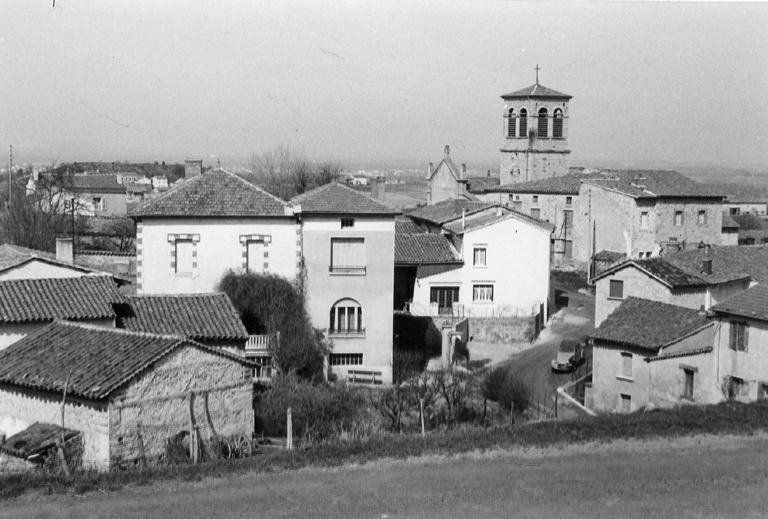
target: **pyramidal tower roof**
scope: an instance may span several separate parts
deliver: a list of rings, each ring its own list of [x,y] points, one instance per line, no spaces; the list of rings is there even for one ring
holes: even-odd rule
[[[502,95],[502,99],[506,100],[524,98],[540,98],[571,99],[572,96],[546,87],[537,83],[530,86],[511,93]]]

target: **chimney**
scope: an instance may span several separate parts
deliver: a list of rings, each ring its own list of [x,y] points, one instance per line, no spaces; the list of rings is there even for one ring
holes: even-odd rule
[[[450,149],[449,145],[445,145],[444,152],[444,153],[446,157],[450,155]]]
[[[702,260],[701,265],[701,272],[706,275],[712,275],[713,269],[713,264],[711,254],[711,244],[705,244],[705,256]]]
[[[461,178],[466,178],[467,176],[467,170],[466,165],[467,164],[463,163],[461,165]]]
[[[434,166],[432,162],[429,162],[428,169],[428,173],[427,177],[428,179],[431,178],[431,177],[434,172]]]
[[[63,238],[56,238],[56,259],[62,262],[74,264],[74,254],[73,239],[70,237]]]
[[[194,177],[202,174],[202,159],[185,159],[185,173],[184,177],[186,181]]]
[[[385,177],[378,176],[372,179],[372,186],[371,197],[379,201],[384,201],[385,197]]]

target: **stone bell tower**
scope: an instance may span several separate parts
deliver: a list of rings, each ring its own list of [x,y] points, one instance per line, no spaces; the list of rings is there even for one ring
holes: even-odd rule
[[[565,175],[569,170],[568,126],[569,110],[569,101],[572,96],[550,89],[539,84],[537,67],[536,84],[500,97],[504,100],[504,133],[501,153],[500,184],[524,182]]]

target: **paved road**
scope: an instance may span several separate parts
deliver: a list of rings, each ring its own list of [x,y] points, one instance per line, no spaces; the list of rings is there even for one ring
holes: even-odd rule
[[[723,439],[703,438],[583,447],[515,457],[505,453],[461,459],[375,463],[364,467],[329,470],[309,469],[289,473],[241,476],[233,479],[181,484],[163,484],[158,487],[123,491],[107,496],[97,493],[82,498],[62,497],[0,503],[0,517],[23,519],[32,517],[59,518],[134,518],[159,517],[164,519],[219,518],[442,518],[558,518],[749,517],[764,517],[768,510],[768,435],[759,438]]]

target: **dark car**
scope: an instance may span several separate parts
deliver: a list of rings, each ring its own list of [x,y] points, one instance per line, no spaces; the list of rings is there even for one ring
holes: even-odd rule
[[[566,339],[561,342],[558,350],[557,357],[551,361],[551,367],[554,372],[566,373],[571,371],[582,362],[584,353],[584,345],[579,341],[570,339]]]

